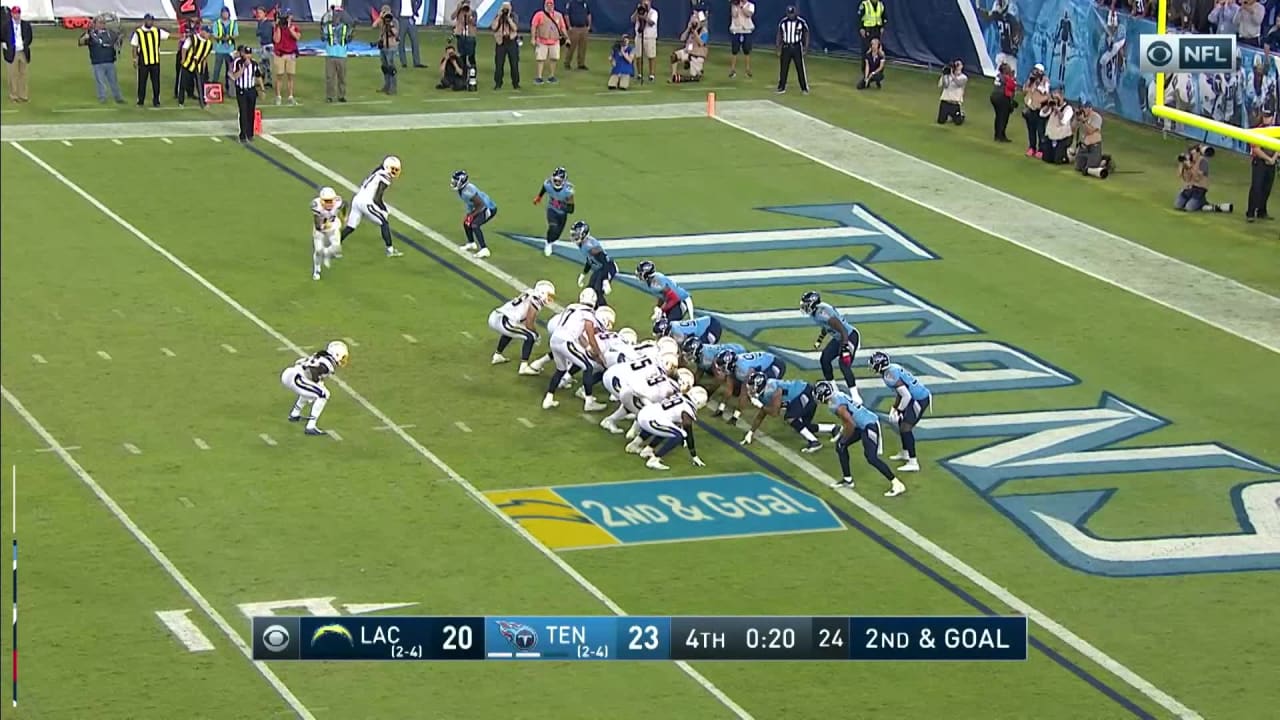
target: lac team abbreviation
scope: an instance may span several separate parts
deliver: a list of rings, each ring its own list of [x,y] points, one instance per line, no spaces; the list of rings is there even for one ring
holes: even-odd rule
[[[435,660],[554,661],[578,660],[737,661],[747,660],[836,661],[1007,661],[1027,659],[1028,628],[1025,616],[894,617],[728,616],[597,617],[581,616],[421,617],[275,616],[253,618],[253,659],[258,660]]]

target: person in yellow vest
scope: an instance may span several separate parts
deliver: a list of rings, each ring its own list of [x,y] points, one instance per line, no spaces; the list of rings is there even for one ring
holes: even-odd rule
[[[881,39],[883,31],[887,21],[887,15],[883,0],[861,0],[858,10],[859,22],[859,34],[861,45],[861,53],[864,57],[862,70],[865,75],[865,58],[872,39]]]
[[[215,21],[212,34],[215,41],[213,69],[210,75],[211,81],[222,83],[229,94],[231,88],[230,67],[239,32],[238,20],[231,16],[230,10],[225,7],[221,11],[219,19]]]
[[[180,107],[184,106],[186,91],[190,88],[197,99],[201,108],[205,108],[204,82],[207,72],[208,59],[213,49],[213,41],[210,36],[208,27],[201,24],[183,43],[179,52],[183,77],[180,84],[178,103]]]
[[[133,63],[138,72],[137,93],[137,106],[143,107],[148,81],[151,85],[153,106],[160,107],[160,43],[169,38],[169,31],[154,25],[154,15],[149,13],[144,16],[143,25],[136,28],[130,40]]]

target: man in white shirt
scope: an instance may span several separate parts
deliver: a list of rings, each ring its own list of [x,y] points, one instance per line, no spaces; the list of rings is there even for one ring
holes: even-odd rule
[[[731,19],[729,31],[731,35],[731,56],[729,77],[733,79],[736,75],[736,69],[739,52],[745,56],[745,71],[748,78],[752,77],[751,63],[752,37],[755,30],[754,19],[755,5],[749,0],[731,0]]]
[[[655,79],[655,67],[659,12],[651,5],[650,0],[641,0],[631,17],[635,30],[635,40],[636,44],[635,53],[637,74],[641,73],[644,59],[648,58],[648,80],[652,83]]]
[[[1067,162],[1067,152],[1070,146],[1074,132],[1073,122],[1074,118],[1074,109],[1066,102],[1061,88],[1055,88],[1051,93],[1049,99],[1041,106],[1040,113],[1045,119],[1045,135],[1040,150],[1044,161],[1051,164],[1063,164]]]

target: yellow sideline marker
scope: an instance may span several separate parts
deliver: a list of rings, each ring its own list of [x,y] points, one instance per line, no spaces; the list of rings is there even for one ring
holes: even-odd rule
[[[1153,114],[1159,117],[1222,135],[1251,144],[1255,144],[1274,151],[1280,151],[1280,127],[1256,128],[1242,128],[1189,112],[1166,106],[1165,101],[1165,73],[1160,72],[1155,75],[1156,91],[1156,101],[1152,109]],[[1158,9],[1157,34],[1167,34],[1167,24],[1168,0],[1159,0]]]

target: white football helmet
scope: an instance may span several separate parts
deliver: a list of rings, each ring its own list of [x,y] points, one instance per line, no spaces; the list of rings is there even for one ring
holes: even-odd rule
[[[550,302],[554,300],[556,295],[556,289],[552,282],[545,280],[540,280],[535,285],[533,289],[535,293],[542,297],[545,302]]]
[[[399,158],[395,156],[387,156],[382,163],[382,167],[393,179],[399,176],[401,172],[401,162]]]
[[[595,313],[596,319],[598,319],[605,329],[611,330],[616,322],[616,313],[611,307],[605,306],[596,309]]]
[[[638,335],[634,329],[627,327],[618,331],[618,334],[621,339],[628,344],[633,345],[638,341]]]
[[[585,305],[594,306],[597,304],[598,297],[594,289],[588,287],[583,289],[578,296],[578,302]]]
[[[676,355],[678,358],[679,348],[679,343],[671,337],[662,337],[657,342],[657,347],[660,353]]]
[[[689,369],[681,368],[676,371],[676,379],[681,391],[685,393],[689,392],[695,386],[695,378],[693,373]]]
[[[318,198],[326,209],[331,209],[338,198],[336,191],[330,187],[322,187],[319,192]]]
[[[696,409],[702,409],[706,404],[708,400],[708,393],[704,388],[695,386],[685,394],[694,405]]]
[[[673,353],[666,353],[664,352],[659,354],[659,365],[668,376],[677,369],[679,364],[677,355]]]
[[[349,350],[347,344],[342,341],[332,341],[326,346],[325,351],[341,366],[346,366],[349,359]]]

